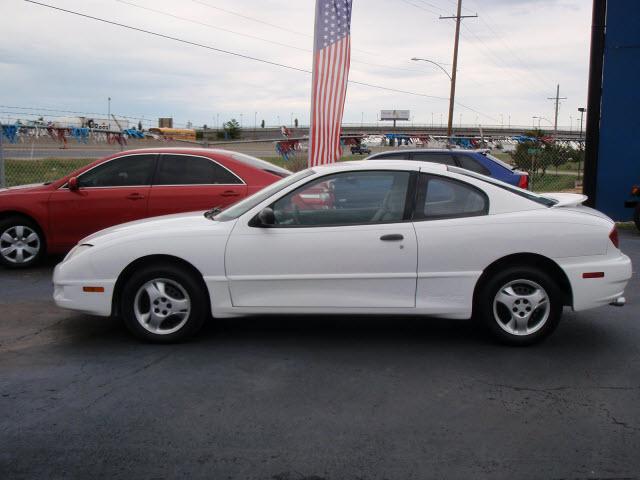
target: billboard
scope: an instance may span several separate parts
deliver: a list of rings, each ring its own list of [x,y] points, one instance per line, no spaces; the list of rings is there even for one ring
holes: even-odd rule
[[[408,121],[410,118],[410,110],[381,110],[380,117],[380,121],[389,120],[404,120]]]

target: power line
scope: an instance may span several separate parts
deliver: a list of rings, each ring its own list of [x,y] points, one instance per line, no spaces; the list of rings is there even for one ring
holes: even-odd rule
[[[291,29],[283,27],[283,26],[264,21],[259,19],[230,10],[215,6],[203,1],[199,0],[190,0],[195,3],[199,4],[208,8],[213,9],[224,12],[228,14],[240,17],[248,20],[275,28],[284,31],[298,35],[306,37],[312,37],[311,35]]]
[[[25,2],[48,8],[81,17],[116,26],[146,34],[213,51],[286,69],[304,73],[311,74],[310,70],[252,56],[215,47],[144,29],[74,11],[32,0],[24,0]],[[349,83],[392,92],[440,100],[448,100],[448,98],[421,93],[387,87],[370,83],[353,80],[348,80]],[[496,121],[496,119],[463,104],[457,103],[460,106],[478,114]]]
[[[141,5],[125,0],[114,0],[114,1],[137,8],[155,13],[161,15],[213,29],[225,32],[284,47],[293,49],[304,52],[312,52],[312,50],[285,43],[280,42],[249,34],[228,29],[197,20],[192,19],[153,8]],[[416,73],[422,73],[418,69],[410,69],[368,62],[352,59],[352,63],[357,63],[376,67],[402,71],[406,71]]]

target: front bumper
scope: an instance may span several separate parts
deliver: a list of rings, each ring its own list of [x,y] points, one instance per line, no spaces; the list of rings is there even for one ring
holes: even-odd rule
[[[53,277],[54,289],[53,297],[56,304],[60,307],[99,316],[111,316],[113,292],[115,285],[115,281],[96,280],[65,280],[62,272],[65,264],[62,263],[56,266]],[[105,290],[99,293],[83,291],[83,287],[101,287]]]
[[[624,296],[624,290],[632,275],[632,263],[628,256],[621,253],[619,256],[603,260],[571,263],[561,265],[567,275],[571,285],[573,296],[573,309],[577,311],[589,309],[613,303]],[[584,272],[604,272],[604,278],[583,278]]]

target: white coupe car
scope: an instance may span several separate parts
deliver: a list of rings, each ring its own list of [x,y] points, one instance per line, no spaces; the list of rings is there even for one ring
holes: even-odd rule
[[[106,229],[82,240],[54,270],[55,300],[58,306],[104,316],[119,315],[136,336],[158,342],[178,341],[194,334],[208,318],[247,314],[352,314],[414,315],[479,320],[501,341],[521,345],[538,341],[556,329],[565,305],[578,311],[609,304],[624,305],[624,289],[631,276],[631,260],[620,251],[614,222],[600,212],[580,205],[587,197],[575,194],[550,194],[541,196],[459,168],[430,163],[392,160],[375,162],[348,162],[310,169],[291,175],[225,210],[173,215],[148,219]]]

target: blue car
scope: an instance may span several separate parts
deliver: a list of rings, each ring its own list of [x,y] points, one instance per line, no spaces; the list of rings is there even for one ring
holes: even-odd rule
[[[520,171],[491,155],[485,150],[439,149],[413,149],[415,150],[392,151],[382,152],[370,156],[365,160],[397,159],[413,160],[440,163],[459,167],[494,178],[518,187],[526,189],[529,187],[529,177],[527,172]]]

